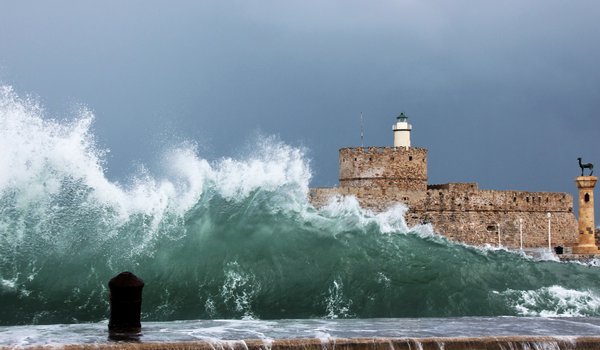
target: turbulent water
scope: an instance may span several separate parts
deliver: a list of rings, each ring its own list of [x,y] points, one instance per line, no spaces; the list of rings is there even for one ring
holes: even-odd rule
[[[354,198],[340,198],[318,211],[306,200],[311,171],[303,152],[273,139],[256,142],[253,154],[210,161],[202,158],[192,146],[165,150],[160,175],[141,171],[125,184],[109,181],[103,169],[104,152],[97,147],[90,129],[94,116],[85,110],[69,121],[51,120],[36,102],[18,95],[8,86],[0,86],[0,325],[96,322],[108,318],[107,281],[121,271],[131,271],[145,280],[143,311],[144,320],[164,321],[180,319],[249,318],[261,319],[316,318],[423,317],[516,315],[537,316],[600,316],[600,268],[549,261],[537,261],[504,250],[480,249],[452,243],[433,233],[429,226],[407,227],[403,218],[406,208],[398,206],[378,215],[361,209]]]
[[[192,320],[165,322],[143,322],[143,334],[139,339],[144,343],[162,343],[161,349],[193,349],[192,345],[176,347],[172,343],[185,342],[207,342],[215,349],[257,349],[246,342],[240,347],[232,346],[233,342],[256,339],[261,340],[262,349],[273,348],[278,339],[296,339],[295,343],[285,343],[275,348],[282,349],[324,350],[340,348],[339,339],[373,339],[368,349],[373,349],[374,342],[385,342],[384,349],[403,349],[408,348],[391,343],[390,339],[411,338],[412,345],[407,349],[512,349],[543,350],[576,349],[597,349],[600,342],[600,318],[491,317],[465,317],[459,318],[327,319],[261,320]],[[106,322],[64,325],[36,325],[0,327],[0,345],[18,349],[29,347],[46,347],[57,348],[66,344],[94,344],[93,349],[101,348],[107,341]],[[474,344],[489,344],[478,347],[472,343],[468,346],[444,345],[448,338],[478,338]],[[597,347],[585,347],[579,337],[596,337],[592,344]],[[359,346],[341,346],[345,349],[366,349]],[[437,346],[427,346],[428,341],[438,342]],[[317,344],[305,339],[319,339]],[[518,343],[526,343],[530,346],[518,346]],[[489,341],[499,345],[490,347]],[[566,346],[558,346],[564,342]]]

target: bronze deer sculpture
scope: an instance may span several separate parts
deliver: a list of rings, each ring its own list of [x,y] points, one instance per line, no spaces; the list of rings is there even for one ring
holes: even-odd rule
[[[590,173],[589,176],[592,176],[593,172],[593,164],[591,163],[582,164],[581,160],[582,158],[578,157],[580,158],[577,158],[579,162],[579,165],[581,169],[581,176],[584,176],[584,169],[590,169]]]

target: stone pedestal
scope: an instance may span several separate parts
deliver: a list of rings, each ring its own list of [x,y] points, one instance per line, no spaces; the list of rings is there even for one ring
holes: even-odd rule
[[[600,254],[600,251],[595,243],[594,207],[593,191],[598,179],[596,176],[581,176],[576,178],[576,183],[579,190],[579,211],[578,230],[579,236],[578,243],[573,248],[573,254]]]

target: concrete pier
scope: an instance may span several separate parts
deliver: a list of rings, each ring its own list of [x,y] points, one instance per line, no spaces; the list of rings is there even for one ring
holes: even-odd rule
[[[456,317],[450,318],[339,319],[253,320],[194,320],[167,322],[145,322],[139,341],[109,341],[105,322],[62,325],[37,325],[0,327],[0,349],[164,349],[256,350],[376,350],[433,349],[437,350],[486,349],[600,349],[600,318],[589,317],[546,318],[542,317]]]
[[[503,349],[520,350],[543,349],[566,350],[588,350],[600,348],[600,337],[529,337],[514,336],[510,337],[428,338],[367,338],[291,339],[263,340],[201,341],[184,342],[148,343],[129,343],[75,344],[52,347],[54,349],[79,350],[115,349],[156,350],[160,349],[169,350],[268,350],[409,350],[419,349],[424,350],[498,350]],[[49,349],[45,346],[24,348],[28,349]],[[0,349],[10,349],[1,346]]]

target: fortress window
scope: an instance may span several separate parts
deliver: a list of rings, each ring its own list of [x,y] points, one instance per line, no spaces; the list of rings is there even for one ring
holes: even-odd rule
[[[372,161],[372,159],[373,158],[369,157],[369,161]]]
[[[354,161],[357,161],[357,158],[354,158]]]
[[[526,197],[526,202],[529,203],[529,197]]]
[[[394,161],[394,157],[391,157],[391,161]]]
[[[412,161],[413,159],[413,157],[411,156],[409,156],[409,161]]]
[[[489,232],[494,232],[496,231],[496,227],[498,227],[494,224],[490,225],[488,225],[486,229]]]
[[[590,198],[589,194],[587,192],[584,197],[584,200],[586,203],[589,202]]]
[[[516,202],[517,198],[515,197],[513,197],[513,202]]]

